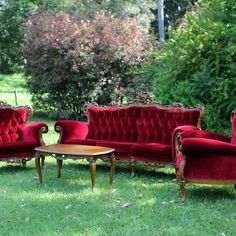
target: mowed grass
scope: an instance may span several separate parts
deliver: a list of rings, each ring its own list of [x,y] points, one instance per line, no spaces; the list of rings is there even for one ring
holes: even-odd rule
[[[179,203],[181,196],[176,180],[174,168],[162,168],[154,169],[138,164],[137,169],[137,174],[134,178],[130,178],[130,167],[125,164],[118,164],[113,184],[109,186],[109,175],[110,165],[101,161],[97,161],[96,186],[96,191],[92,193],[89,165],[85,160],[77,161],[68,160],[64,161],[62,169],[62,177],[57,179],[57,171],[56,160],[50,157],[45,157],[46,169],[43,173],[43,185],[38,184],[38,178],[34,160],[29,161],[27,165],[0,163],[0,235],[49,235],[96,236],[107,235],[111,236],[148,235],[184,235],[188,236],[195,235],[220,235],[236,235],[236,192],[232,186],[187,185],[187,202],[183,207]],[[33,116],[29,122],[46,122],[49,126],[49,132],[43,135],[46,144],[56,143],[59,136],[53,129],[55,121]]]
[[[0,163],[0,183],[1,187],[0,194],[0,235],[86,235],[90,236],[111,235],[196,235],[236,235],[236,192],[232,186],[187,185],[187,191],[188,195],[186,204],[182,207],[179,203],[181,196],[176,180],[174,169],[168,168],[151,169],[140,164],[137,167],[137,174],[134,178],[130,178],[130,167],[125,164],[117,164],[116,172],[113,185],[109,186],[109,177],[110,165],[101,161],[97,162],[96,191],[92,193],[89,165],[85,160],[77,161],[68,160],[64,161],[62,169],[62,177],[57,179],[57,171],[56,160],[50,157],[46,157],[46,169],[43,173],[43,182],[42,187],[38,182],[37,172],[35,166],[34,160],[29,161],[26,165]],[[34,117],[29,122],[43,121],[49,125],[49,133],[43,135],[46,144],[56,143],[59,136],[53,129],[55,121]]]
[[[0,74],[0,101],[2,101],[6,102],[11,105],[16,105],[16,102],[15,95],[14,91],[17,91],[17,104],[20,105],[31,104],[31,100],[30,102],[31,97],[27,92],[25,85],[25,81],[24,76],[23,74],[19,74],[7,75]]]

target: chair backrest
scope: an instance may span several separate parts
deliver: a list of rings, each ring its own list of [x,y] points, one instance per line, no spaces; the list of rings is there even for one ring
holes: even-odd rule
[[[28,119],[32,114],[32,108],[29,106],[25,106],[11,107],[10,105],[0,104],[0,143],[8,143],[16,141],[19,141],[21,138],[21,130],[26,126]]]
[[[133,104],[127,106],[117,107],[104,107],[94,106],[94,104],[87,108],[87,113],[89,125],[89,133],[87,138],[117,141],[144,143],[156,143],[171,144],[171,136],[173,131],[177,126],[184,125],[190,125],[199,126],[202,118],[203,108],[199,106],[195,108],[184,108],[179,106],[163,106],[157,103],[153,103],[145,105]]]

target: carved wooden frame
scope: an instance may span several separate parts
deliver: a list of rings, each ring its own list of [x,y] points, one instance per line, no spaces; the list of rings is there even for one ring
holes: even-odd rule
[[[196,107],[186,107],[181,103],[173,103],[169,105],[164,105],[163,106],[161,102],[153,101],[152,97],[148,95],[144,95],[146,96],[141,96],[140,98],[130,102],[127,104],[121,104],[114,102],[113,102],[106,106],[107,105],[98,105],[97,103],[93,102],[87,102],[83,107],[83,111],[87,118],[88,123],[90,122],[89,120],[88,109],[91,108],[116,108],[125,109],[131,107],[154,107],[167,110],[170,109],[182,110],[186,110],[186,111],[199,109],[200,113],[197,124],[197,127],[201,128],[201,123],[204,117],[204,107],[198,104]],[[135,174],[135,166],[137,161],[142,162],[146,166],[152,167],[152,168],[164,166],[171,166],[176,167],[175,162],[171,163],[155,162],[149,162],[140,160],[136,160],[136,159],[132,157],[128,159],[122,159],[116,158],[117,162],[125,162],[130,164],[131,168],[131,176],[132,178]],[[176,155],[178,154],[181,148],[180,139],[181,141],[181,133],[177,133],[176,138]],[[62,130],[58,127],[57,132],[62,132]]]

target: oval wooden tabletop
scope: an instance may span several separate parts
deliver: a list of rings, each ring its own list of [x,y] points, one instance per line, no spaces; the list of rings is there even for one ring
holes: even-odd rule
[[[36,147],[35,150],[41,152],[46,153],[57,154],[74,155],[93,156],[102,155],[111,153],[115,151],[115,149],[105,147],[97,146],[82,145],[72,144],[54,144],[52,145],[48,145]]]

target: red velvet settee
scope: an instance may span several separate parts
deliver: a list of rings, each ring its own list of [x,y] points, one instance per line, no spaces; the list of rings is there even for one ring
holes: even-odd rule
[[[30,124],[27,124],[28,119],[33,113],[33,109],[29,106],[23,106],[13,107],[4,104],[0,104],[0,161],[13,162],[22,162],[24,165],[28,159],[29,161],[35,154],[34,148],[43,145],[42,134],[48,132],[48,127],[45,123],[38,122]]]
[[[208,184],[231,185],[236,186],[236,116],[234,112],[232,119],[232,137],[220,134],[214,132],[204,131],[192,126],[181,126],[176,128],[173,134],[175,136],[176,146],[176,150],[174,158],[176,158],[176,172],[182,195],[182,202],[186,201],[186,191],[185,187],[186,183],[201,184]]]
[[[146,104],[131,104],[126,106],[104,107],[99,106],[93,103],[88,105],[85,110],[88,119],[88,123],[72,120],[61,120],[56,122],[55,126],[55,130],[60,133],[60,137],[57,143],[71,144],[94,145],[115,148],[115,155],[118,160],[127,160],[131,163],[132,171],[132,175],[134,175],[134,168],[136,161],[142,161],[153,166],[163,164],[175,165],[175,162],[172,158],[172,132],[178,125],[190,125],[199,126],[203,115],[202,107],[190,108],[184,108],[179,104],[175,104],[168,106],[163,106],[158,103]]]

